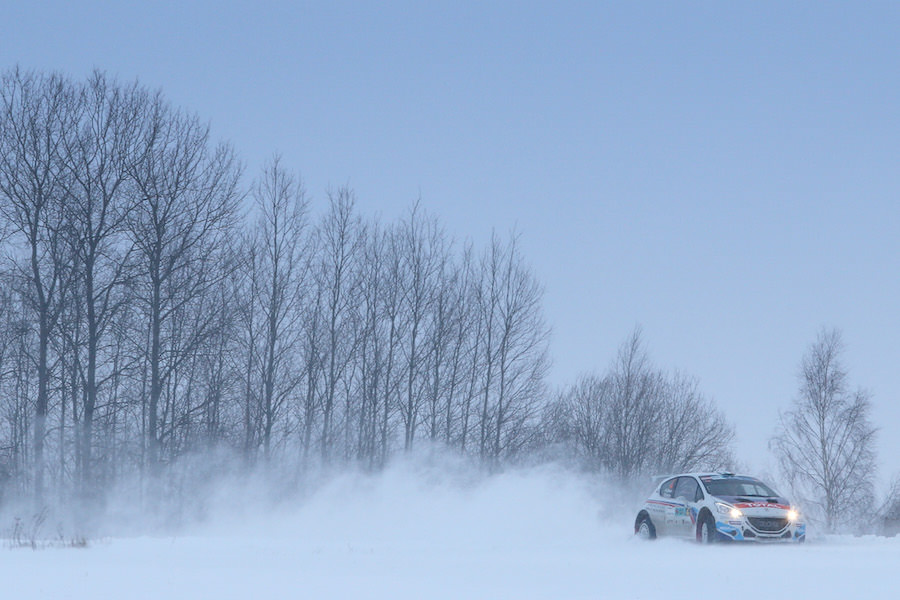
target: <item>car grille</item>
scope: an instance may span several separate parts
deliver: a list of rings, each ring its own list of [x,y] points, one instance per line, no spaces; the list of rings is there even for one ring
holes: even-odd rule
[[[764,532],[776,532],[780,531],[786,527],[788,523],[787,518],[772,518],[748,517],[748,520],[753,527],[759,531]]]

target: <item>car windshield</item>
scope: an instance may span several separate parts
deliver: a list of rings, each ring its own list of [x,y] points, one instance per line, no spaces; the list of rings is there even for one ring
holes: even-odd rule
[[[704,480],[704,483],[710,495],[717,496],[772,497],[778,497],[777,493],[766,485],[759,481],[754,479],[744,478],[728,478],[726,479],[714,479]]]

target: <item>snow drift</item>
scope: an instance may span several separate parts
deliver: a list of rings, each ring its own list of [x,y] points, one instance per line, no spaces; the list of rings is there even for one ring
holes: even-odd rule
[[[326,598],[695,598],[699,595],[842,598],[847,597],[892,598],[894,573],[900,557],[900,540],[880,538],[814,538],[806,545],[700,546],[672,539],[643,543],[633,538],[631,506],[625,506],[606,485],[563,470],[545,467],[482,477],[457,469],[404,462],[378,475],[345,475],[334,478],[300,503],[253,509],[252,505],[230,503],[227,498],[243,496],[236,490],[223,489],[210,504],[207,520],[181,534],[104,539],[90,542],[86,548],[6,549],[0,564],[4,598],[28,598]]]

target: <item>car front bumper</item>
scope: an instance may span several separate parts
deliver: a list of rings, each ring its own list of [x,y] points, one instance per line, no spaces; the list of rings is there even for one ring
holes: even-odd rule
[[[744,518],[724,521],[716,520],[716,529],[720,540],[735,541],[774,542],[805,542],[806,527],[804,523],[789,523],[780,528],[768,526],[760,527],[758,523],[754,524],[752,519]]]

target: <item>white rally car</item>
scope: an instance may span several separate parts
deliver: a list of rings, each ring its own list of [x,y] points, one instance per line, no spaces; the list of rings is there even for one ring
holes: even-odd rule
[[[635,534],[646,539],[653,539],[660,535],[684,537],[706,543],[721,541],[805,541],[806,527],[798,511],[784,498],[764,483],[753,477],[730,474],[689,473],[667,477],[656,487],[651,495],[644,503],[635,520]]]

